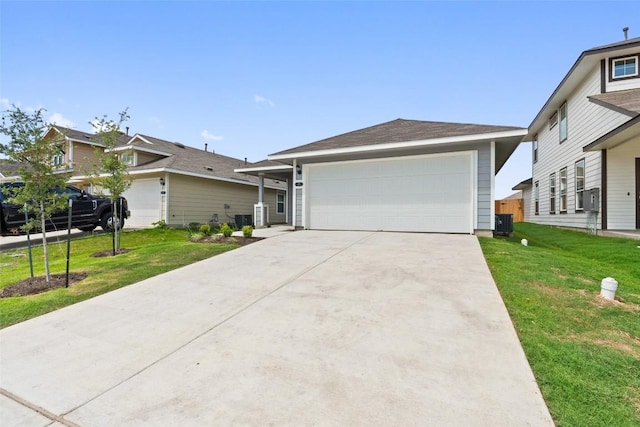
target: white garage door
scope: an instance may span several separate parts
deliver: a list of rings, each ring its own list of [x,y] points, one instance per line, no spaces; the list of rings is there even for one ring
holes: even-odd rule
[[[473,154],[469,152],[455,154],[420,156],[332,163],[312,164],[307,166],[306,210],[308,214],[308,228],[332,230],[368,230],[465,233],[473,233]]]
[[[132,182],[132,186],[123,194],[127,199],[131,216],[125,223],[125,226],[140,227],[149,227],[161,218],[161,186],[158,178],[152,179],[136,179]]]

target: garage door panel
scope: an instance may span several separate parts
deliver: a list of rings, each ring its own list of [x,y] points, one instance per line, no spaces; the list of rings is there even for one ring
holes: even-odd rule
[[[367,161],[309,165],[307,183],[309,228],[319,229],[372,230],[470,233],[472,220],[472,170],[470,153],[447,156],[428,156]]]
[[[131,217],[126,222],[128,225],[142,227],[150,226],[161,218],[161,204],[160,187],[158,179],[138,179],[133,181],[131,188],[126,191],[124,195],[127,199],[131,213]]]

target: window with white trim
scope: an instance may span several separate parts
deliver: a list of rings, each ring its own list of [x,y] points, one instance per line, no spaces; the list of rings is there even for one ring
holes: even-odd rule
[[[134,154],[131,152],[123,152],[121,155],[121,159],[123,163],[130,166],[134,164]]]
[[[575,163],[576,197],[576,202],[575,211],[584,211],[583,197],[585,186],[585,161],[586,160],[582,159]]]
[[[611,65],[612,72],[611,77],[612,79],[616,79],[632,77],[638,76],[638,56],[630,56],[632,57],[627,57],[615,59],[612,60]]]
[[[549,210],[550,214],[555,214],[556,212],[556,176],[555,172],[550,175],[549,182],[550,207]]]
[[[567,209],[567,167],[561,169],[559,173],[560,187],[560,213],[566,213]]]
[[[535,181],[534,186],[534,203],[535,215],[539,215],[539,182],[537,181]]]
[[[551,129],[557,124],[558,120],[558,113],[556,110],[551,116],[548,121],[549,130],[550,129]]]
[[[63,165],[64,163],[64,153],[62,152],[55,154],[52,159],[53,165],[55,167],[59,167]]]
[[[536,134],[533,138],[532,144],[533,158],[533,163],[536,163],[538,160],[538,137]]]
[[[568,135],[567,112],[567,104],[566,102],[562,104],[559,110],[559,131],[560,143],[567,139]]]
[[[277,192],[276,195],[276,213],[279,214],[284,214],[285,212],[285,204],[286,206],[285,197],[285,193],[283,192]]]

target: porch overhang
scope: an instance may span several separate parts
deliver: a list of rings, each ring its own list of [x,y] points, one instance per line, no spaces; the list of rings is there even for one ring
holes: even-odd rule
[[[292,165],[280,164],[274,164],[262,165],[257,164],[247,167],[234,169],[234,172],[239,173],[243,173],[254,176],[259,177],[261,176],[270,179],[283,181],[292,179],[293,167]],[[274,161],[269,163],[275,163]]]
[[[582,148],[584,152],[591,151],[600,151],[600,150],[613,148],[634,138],[640,136],[640,115],[628,121]]]

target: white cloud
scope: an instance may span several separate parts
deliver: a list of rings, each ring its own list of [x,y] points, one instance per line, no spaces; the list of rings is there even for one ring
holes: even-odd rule
[[[219,141],[224,139],[224,137],[222,136],[215,135],[211,134],[208,130],[204,129],[200,134],[203,138],[208,140]]]
[[[269,105],[272,107],[276,105],[271,101],[271,100],[259,95],[255,95],[254,97],[254,101],[256,104],[260,104],[264,103]]]
[[[54,113],[49,117],[48,121],[51,123],[61,126],[69,128],[72,128],[76,126],[74,122],[69,119],[65,118],[61,113]]]
[[[0,107],[2,110],[6,110],[10,109],[11,105],[11,104],[7,98],[0,98]]]

